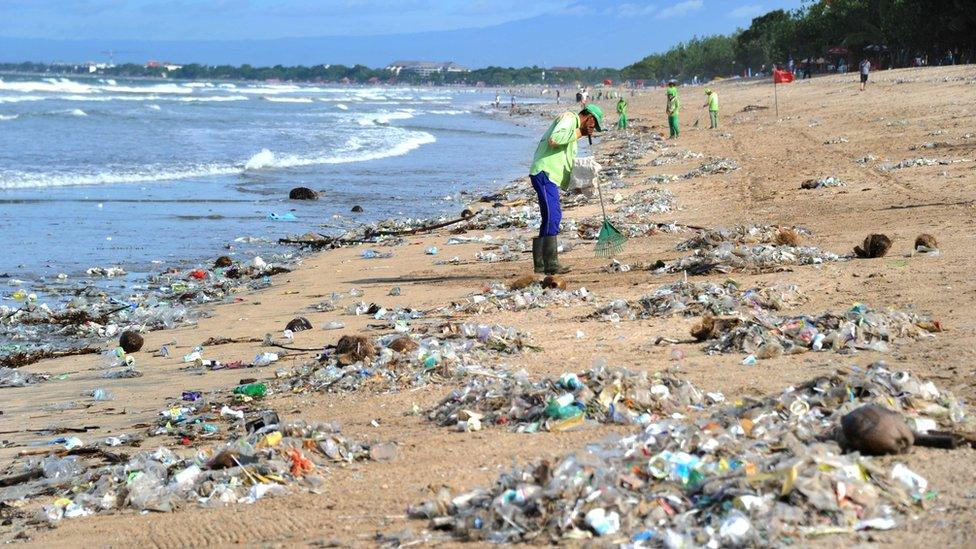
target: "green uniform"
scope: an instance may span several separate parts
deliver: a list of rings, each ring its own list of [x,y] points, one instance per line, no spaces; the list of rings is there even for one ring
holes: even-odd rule
[[[717,94],[713,91],[708,97],[708,107],[711,125],[709,126],[713,129],[718,129],[718,122],[719,102]]]
[[[617,111],[619,115],[618,124],[618,129],[626,129],[627,125],[627,118],[626,114],[627,102],[621,98],[617,104]]]
[[[543,171],[547,173],[549,180],[558,185],[565,190],[569,186],[571,172],[578,148],[576,131],[580,128],[580,122],[579,115],[571,112],[567,112],[558,116],[541,138],[537,146],[529,175],[535,175]]]
[[[667,110],[670,134],[670,138],[677,138],[679,135],[679,123],[680,101],[676,95],[672,95],[668,100]]]

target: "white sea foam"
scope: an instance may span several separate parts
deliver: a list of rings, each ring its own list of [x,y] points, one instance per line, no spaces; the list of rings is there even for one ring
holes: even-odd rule
[[[448,109],[446,110],[431,110],[426,112],[430,114],[445,115],[458,115],[467,114],[472,111],[464,110]]]
[[[313,99],[306,97],[270,97],[262,96],[261,99],[272,102],[289,103],[312,103]]]
[[[308,155],[276,154],[267,149],[258,152],[242,164],[224,164],[218,163],[189,165],[181,168],[148,165],[145,169],[87,174],[63,173],[28,173],[0,170],[0,189],[8,189],[149,182],[186,179],[225,175],[234,175],[253,170],[271,169],[324,164],[336,164],[361,162],[404,155],[426,144],[436,142],[435,137],[429,133],[400,130],[393,135],[371,147],[365,147],[358,137],[350,138],[339,154],[333,152]]]
[[[347,110],[350,108],[346,105],[341,103],[339,103],[335,105],[336,107],[337,108],[341,110]]]
[[[161,107],[159,105],[155,104],[150,104],[145,106],[148,106],[146,107],[152,110],[159,111],[161,110]]]
[[[42,101],[46,99],[45,97],[41,96],[4,96],[0,98],[0,103],[16,103],[23,102]]]
[[[394,120],[404,120],[413,118],[414,114],[409,110],[405,109],[393,112],[369,114],[358,119],[357,123],[362,126],[367,126],[377,124],[388,124]]]
[[[250,99],[242,95],[229,95],[229,96],[214,95],[212,96],[204,96],[182,97],[175,99],[182,102],[219,102],[242,101],[246,101]]]
[[[72,109],[64,111],[57,111],[56,114],[66,114],[71,116],[80,117],[85,117],[89,115],[86,112],[80,109]]]
[[[337,155],[321,156],[277,155],[266,149],[254,155],[246,164],[246,169],[252,170],[304,166],[322,164],[337,164],[361,162],[404,155],[422,146],[437,141],[434,136],[425,132],[410,132],[411,136],[387,147],[362,150],[351,150]]]
[[[65,79],[47,79],[43,81],[0,81],[0,90],[27,93],[36,92],[59,93],[91,93],[93,88],[89,85],[83,84]]]
[[[4,115],[0,114],[0,121],[5,121],[17,119],[20,116],[15,114],[13,115]]]

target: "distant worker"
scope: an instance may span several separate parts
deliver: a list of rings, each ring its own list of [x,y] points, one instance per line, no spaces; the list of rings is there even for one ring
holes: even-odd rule
[[[710,89],[705,89],[705,93],[707,97],[707,104],[702,106],[707,106],[710,118],[710,129],[718,129],[718,122],[719,102],[717,93]]]
[[[584,103],[583,88],[579,88],[579,89],[576,94],[576,102],[580,104],[581,105]]]
[[[622,96],[618,101],[616,107],[617,112],[619,116],[617,125],[618,129],[627,129],[627,114],[626,116],[627,103]]]
[[[559,104],[560,102],[560,91],[558,88],[556,91],[556,104]]]
[[[863,58],[859,64],[860,74],[860,91],[864,91],[868,80],[871,67],[871,63],[867,58]]]
[[[511,97],[510,108],[510,115],[514,115],[516,108],[516,99],[514,93]]]
[[[494,104],[495,109],[499,109],[500,107],[500,94],[498,93],[496,93]]]
[[[668,120],[670,133],[669,138],[671,139],[675,139],[679,137],[679,123],[680,101],[675,90],[669,87],[667,91],[667,107],[666,111],[668,116]]]
[[[533,253],[534,273],[564,274],[570,270],[558,262],[558,245],[557,240],[562,216],[559,195],[560,190],[568,187],[578,147],[577,141],[585,136],[589,138],[596,132],[603,132],[603,113],[599,106],[593,104],[585,106],[579,113],[566,112],[558,116],[539,141],[530,170],[530,180],[538,196],[541,219],[539,236],[533,239]]]

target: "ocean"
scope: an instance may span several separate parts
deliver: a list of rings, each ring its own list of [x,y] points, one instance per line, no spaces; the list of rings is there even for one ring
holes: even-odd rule
[[[275,252],[279,237],[309,232],[336,233],[338,228],[387,218],[457,216],[463,206],[459,191],[483,192],[526,173],[540,127],[515,124],[487,110],[495,93],[447,88],[362,87],[265,83],[189,82],[5,76],[0,84],[0,273],[15,284],[0,286],[0,300],[7,301],[14,290],[63,274],[75,280],[92,267],[121,267],[130,273],[145,274],[175,266],[206,265],[223,253],[245,261],[255,254]],[[321,194],[318,201],[288,201],[290,188],[306,186]],[[271,220],[290,212],[297,221]],[[350,213],[354,204],[363,207],[363,214]]]

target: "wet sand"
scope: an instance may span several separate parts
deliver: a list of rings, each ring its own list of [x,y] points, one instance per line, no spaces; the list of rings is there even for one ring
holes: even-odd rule
[[[682,374],[702,388],[735,398],[772,392],[843,365],[866,366],[877,359],[929,378],[971,403],[975,394],[973,360],[976,355],[976,282],[971,273],[976,236],[976,110],[973,67],[889,70],[873,74],[868,92],[858,92],[857,75],[830,76],[780,87],[778,121],[774,115],[771,85],[726,82],[716,85],[722,104],[721,129],[708,131],[702,88],[681,89],[684,111],[678,148],[737,161],[739,170],[664,184],[676,196],[679,209],[659,219],[707,227],[728,227],[738,224],[799,225],[812,231],[807,244],[846,254],[869,233],[885,233],[895,241],[885,258],[792,267],[776,273],[716,275],[695,278],[720,282],[730,277],[746,285],[796,283],[810,299],[792,313],[847,309],[855,302],[932,314],[949,328],[934,339],[907,340],[886,353],[790,355],[744,367],[741,354],[707,356],[698,345],[683,345]],[[32,527],[25,534],[33,544],[73,546],[302,545],[314,542],[372,546],[376,535],[411,528],[418,537],[428,524],[404,518],[404,508],[427,497],[429,487],[447,485],[457,490],[486,486],[513,463],[560,455],[626,427],[603,426],[570,433],[517,434],[499,428],[460,434],[408,413],[416,405],[428,409],[455,387],[450,383],[394,393],[377,393],[366,388],[350,394],[275,395],[268,401],[284,418],[340,422],[345,436],[366,442],[397,440],[401,454],[391,463],[365,462],[332,469],[320,494],[300,493],[216,509],[185,508],[168,514],[128,512],[64,520],[55,529]],[[531,271],[531,261],[434,265],[435,260],[455,256],[472,261],[481,244],[446,246],[448,231],[411,238],[388,259],[362,260],[362,246],[316,254],[291,273],[276,277],[272,288],[240,296],[238,303],[217,306],[195,327],[147,333],[146,351],[171,343],[172,356],[178,358],[209,337],[263,337],[301,314],[317,328],[296,334],[294,346],[314,348],[333,343],[344,333],[366,332],[370,317],[306,310],[335,291],[364,290],[364,299],[390,307],[436,308],[475,292],[492,280],[508,281]],[[98,426],[78,437],[87,440],[138,431],[184,390],[228,391],[243,377],[272,378],[276,369],[314,358],[312,353],[294,355],[269,368],[187,373],[177,358],[163,359],[144,351],[135,355],[144,378],[103,381],[97,357],[73,357],[30,365],[29,372],[70,373],[69,379],[3,391],[2,439],[21,444],[54,438],[23,431],[51,426]],[[571,307],[495,313],[467,319],[474,322],[511,325],[528,332],[543,350],[507,358],[505,362],[539,377],[587,368],[598,358],[633,369],[656,371],[671,366],[671,347],[652,345],[657,336],[686,338],[693,319],[653,319],[617,324],[589,318],[591,304]],[[812,540],[822,544],[872,542],[904,546],[920,544],[965,545],[975,535],[976,451],[915,449],[909,455],[880,461],[902,461],[927,479],[939,496],[896,530]],[[607,263],[583,244],[563,257],[575,270],[566,277],[571,289],[582,285],[601,296],[632,298],[683,277],[637,269],[624,273],[605,273]],[[673,247],[690,234],[658,234],[628,241],[620,262],[646,265],[684,255]],[[632,131],[667,133],[661,91],[629,99]],[[647,187],[642,183],[652,174],[684,174],[705,159],[691,158],[654,168],[652,152],[620,192],[625,196]],[[263,349],[258,342],[209,347],[206,358],[249,361]],[[111,390],[116,398],[81,410],[43,411],[44,405],[74,401],[92,403],[80,395],[97,387]],[[917,233],[936,235],[943,253],[936,257],[908,257]],[[880,167],[918,157],[961,161],[888,171]],[[800,191],[803,180],[838,176],[847,186]],[[600,206],[594,202],[566,213],[575,219],[597,214]],[[185,453],[168,437],[152,437],[142,447],[166,445]],[[23,447],[0,448],[0,461],[10,462]],[[345,322],[345,330],[323,331],[320,327],[331,319]],[[622,142],[610,139],[598,149],[598,158]],[[504,235],[503,230],[469,232],[465,236]],[[929,142],[947,142],[936,149],[910,149]],[[427,246],[439,246],[439,256],[424,255]],[[386,296],[393,285],[403,289],[399,297]],[[868,154],[877,159],[864,165],[854,161]],[[770,109],[741,112],[749,104]],[[49,502],[32,500],[25,509]],[[700,128],[691,127],[700,112]]]

